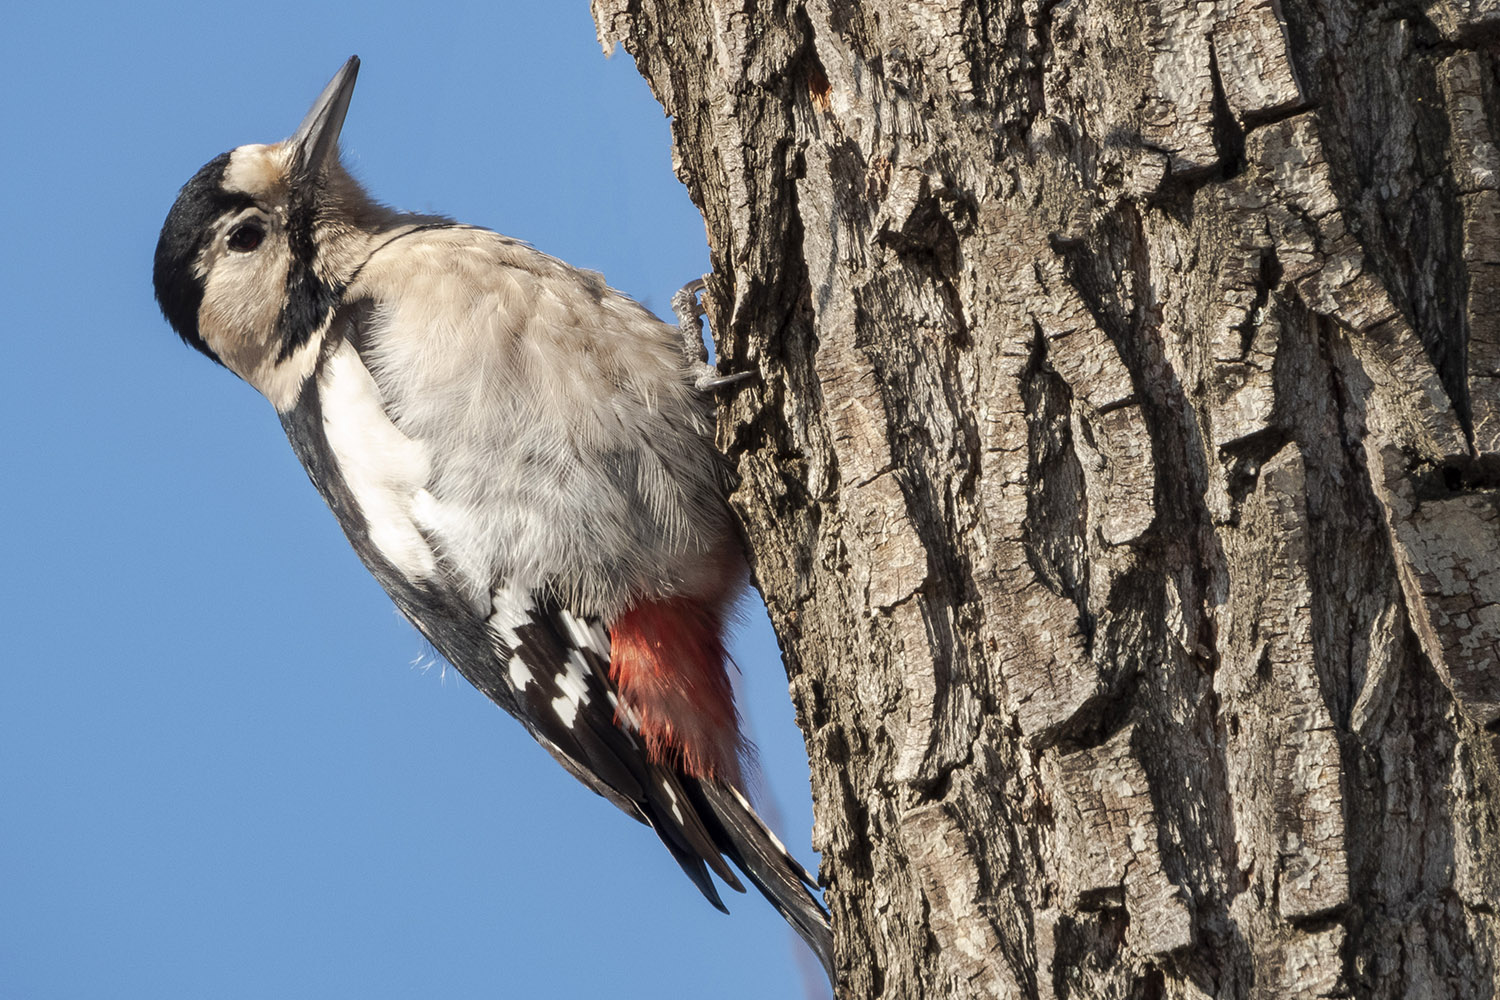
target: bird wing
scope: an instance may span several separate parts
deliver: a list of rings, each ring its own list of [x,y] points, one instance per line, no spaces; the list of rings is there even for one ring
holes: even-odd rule
[[[382,410],[373,381],[353,346],[373,314],[372,303],[363,299],[338,309],[317,373],[281,420],[293,448],[363,562],[403,612],[462,675],[520,722],[570,773],[631,816],[650,825],[711,904],[724,909],[706,867],[737,891],[744,891],[673,770],[651,762],[618,709],[618,695],[608,673],[610,639],[598,619],[576,616],[543,592],[498,584],[483,604],[443,564],[413,513],[413,496],[424,487],[424,463]]]
[[[631,816],[651,826],[686,874],[716,909],[725,910],[709,870],[738,892],[745,889],[724,858],[732,860],[783,914],[830,970],[832,945],[826,912],[807,888],[815,885],[737,790],[716,782],[697,779],[650,759],[609,674],[610,638],[599,617],[575,613],[545,587],[521,586],[501,579],[477,596],[470,577],[454,570],[417,514],[433,468],[421,442],[404,437],[391,418],[358,349],[377,310],[368,299],[344,303],[334,314],[317,371],[281,419],[293,448],[363,562],[410,621],[469,682],[514,717],[576,778]]]
[[[705,864],[737,891],[744,891],[684,789],[681,775],[652,761],[632,731],[628,710],[622,710],[609,670],[609,636],[598,620],[577,617],[550,599],[536,600],[538,595],[497,588],[490,623],[495,645],[495,662],[501,663],[522,712],[517,713],[534,736],[575,776],[628,813],[650,824],[695,884],[716,907],[725,909],[704,869]]]

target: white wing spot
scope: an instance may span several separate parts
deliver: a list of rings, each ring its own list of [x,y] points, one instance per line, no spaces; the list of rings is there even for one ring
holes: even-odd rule
[[[517,629],[530,621],[533,604],[527,591],[512,586],[503,586],[495,589],[492,595],[492,613],[489,619],[490,628],[508,648],[513,649],[519,645]]]
[[[575,704],[586,703],[590,700],[582,672],[578,669],[581,664],[575,661],[576,654],[571,654],[566,670],[559,673],[556,678],[556,685],[563,695]]]
[[[579,700],[586,703],[590,701],[591,697],[587,688],[586,680],[591,671],[580,653],[575,650],[569,652],[568,669],[568,675],[569,683],[577,687]]]
[[[617,720],[625,722],[629,727],[639,731],[639,720],[628,706],[622,706],[613,690],[606,690],[606,697],[611,707],[615,711]],[[638,749],[639,745],[628,729],[621,729],[622,733],[626,738],[632,748]]]
[[[585,680],[587,669],[578,650],[569,650],[569,657],[564,669],[556,675],[554,682],[562,695],[552,701],[553,710],[563,722],[570,727],[574,725],[580,704],[587,703],[590,699]]]
[[[607,697],[619,720],[623,722],[631,729],[639,732],[641,725],[639,717],[629,704],[621,702],[614,691],[606,691]]]
[[[661,784],[669,799],[671,804],[671,811],[673,816],[677,821],[679,825],[683,824],[684,820],[678,804],[678,799],[675,791],[667,781],[663,780]]]
[[[554,699],[551,703],[554,712],[564,724],[570,728],[574,725],[577,717],[578,707],[577,702],[564,696]]]
[[[610,647],[607,634],[597,622],[582,622],[566,609],[558,611],[558,619],[563,625],[572,644],[579,649],[587,649],[597,654],[607,661],[610,655]]]
[[[523,690],[527,684],[535,682],[535,677],[529,667],[519,656],[513,654],[508,664],[508,676],[514,688],[518,691]]]

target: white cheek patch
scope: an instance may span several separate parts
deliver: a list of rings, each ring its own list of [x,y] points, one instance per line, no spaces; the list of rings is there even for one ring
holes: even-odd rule
[[[391,565],[413,581],[433,576],[436,562],[434,554],[418,528],[411,509],[414,495],[424,486],[430,474],[430,458],[424,445],[403,435],[387,417],[375,383],[352,346],[344,342],[327,361],[319,380],[325,435],[346,484],[364,516],[370,541]]]
[[[324,339],[321,333],[301,345],[285,360],[278,363],[274,360],[246,377],[272,404],[280,414],[295,406],[303,385],[315,369],[317,360]]]
[[[260,389],[256,381],[257,370],[269,360],[265,355],[274,354],[269,345],[274,336],[285,280],[285,271],[275,265],[282,262],[272,256],[251,260],[220,256],[205,267],[206,280],[199,312],[199,332],[207,344],[226,365]]]

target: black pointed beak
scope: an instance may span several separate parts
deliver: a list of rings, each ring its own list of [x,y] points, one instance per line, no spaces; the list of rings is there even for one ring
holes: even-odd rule
[[[300,149],[299,166],[302,176],[312,178],[319,176],[336,148],[352,95],[360,63],[358,56],[351,56],[327,85],[290,139]]]

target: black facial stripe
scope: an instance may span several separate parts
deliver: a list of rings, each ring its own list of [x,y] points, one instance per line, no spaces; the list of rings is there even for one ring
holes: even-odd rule
[[[155,252],[153,275],[155,296],[166,319],[184,341],[217,362],[223,364],[202,339],[197,323],[204,292],[202,279],[193,273],[193,267],[213,233],[213,223],[226,213],[240,211],[255,204],[248,194],[226,191],[221,186],[231,155],[224,153],[207,163],[183,186],[164,223]]]
[[[313,202],[316,183],[304,182],[296,186],[304,193],[294,199],[289,212],[287,235],[290,255],[283,305],[277,321],[277,329],[280,346],[278,361],[285,360],[304,344],[338,304],[344,290],[342,285],[335,287],[324,282],[316,273],[313,266],[317,255],[314,233],[316,219]]]

